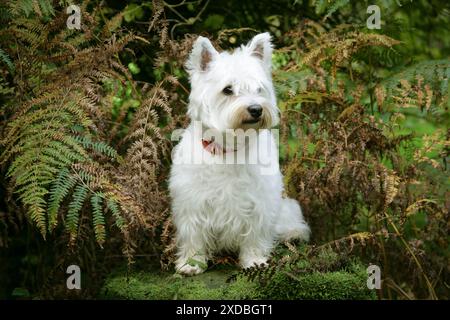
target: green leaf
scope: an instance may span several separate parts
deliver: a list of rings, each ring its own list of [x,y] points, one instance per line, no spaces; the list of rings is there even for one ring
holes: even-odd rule
[[[144,12],[141,6],[136,4],[128,4],[124,11],[124,18],[126,22],[131,22],[137,19],[142,19],[144,15]]]
[[[213,30],[217,30],[221,28],[223,24],[224,20],[224,17],[221,15],[215,14],[211,14],[213,15],[208,16],[204,23],[205,28]]]
[[[341,8],[345,6],[349,3],[349,0],[337,0],[328,8],[326,16],[323,18],[325,19],[329,18],[331,15]]]
[[[88,188],[83,185],[78,185],[75,189],[71,203],[69,204],[69,208],[66,219],[66,227],[70,234],[71,240],[75,239],[77,234],[79,222],[79,213],[88,194]]]
[[[141,70],[137,64],[133,62],[130,62],[128,65],[128,67],[131,73],[134,74],[139,74]]]
[[[18,297],[22,298],[26,297],[30,297],[30,295],[29,291],[25,288],[14,288],[13,293],[12,291],[12,296],[14,297]]]
[[[8,55],[4,50],[0,48],[0,61],[1,61],[6,64],[10,72],[14,72],[15,68],[14,64],[13,63]]]
[[[57,224],[57,216],[60,205],[64,198],[68,195],[69,191],[75,184],[75,180],[69,173],[69,169],[65,168],[60,171],[57,178],[50,191],[50,200],[48,208],[48,221],[49,219],[48,227],[49,231],[53,230]]]
[[[101,246],[105,241],[106,236],[105,229],[105,221],[102,209],[103,203],[103,197],[104,197],[103,193],[97,192],[91,197],[91,201],[93,216],[93,220],[95,236],[98,244]]]
[[[112,214],[115,219],[115,224],[118,228],[122,230],[125,226],[126,221],[125,220],[121,215],[121,213],[116,201],[114,199],[110,198],[107,202],[107,207],[109,211],[111,211]]]
[[[327,0],[316,0],[318,1],[314,1],[315,10],[316,14],[320,15],[325,12],[326,9],[328,4]]]

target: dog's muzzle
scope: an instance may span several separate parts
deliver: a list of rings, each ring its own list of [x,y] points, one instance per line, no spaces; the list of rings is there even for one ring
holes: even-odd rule
[[[251,118],[243,121],[247,124],[256,123],[260,121],[263,110],[262,106],[258,104],[254,104],[247,107],[247,111]]]

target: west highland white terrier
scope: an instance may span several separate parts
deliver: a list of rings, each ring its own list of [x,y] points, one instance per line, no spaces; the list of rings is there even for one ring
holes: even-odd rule
[[[284,198],[282,176],[279,168],[277,144],[272,127],[278,123],[279,115],[271,75],[271,63],[272,47],[269,33],[262,33],[255,36],[247,45],[243,45],[232,52],[218,52],[207,38],[199,37],[194,44],[186,65],[190,77],[191,89],[188,110],[191,123],[181,135],[181,140],[173,151],[172,158],[173,162],[169,184],[172,201],[173,219],[176,229],[177,258],[176,271],[186,275],[195,275],[204,271],[211,256],[221,251],[238,253],[241,266],[245,268],[266,263],[276,242],[296,238],[307,241],[311,231],[304,220],[298,201]]]

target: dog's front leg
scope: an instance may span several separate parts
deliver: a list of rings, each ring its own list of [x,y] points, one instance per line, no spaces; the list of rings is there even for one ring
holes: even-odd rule
[[[270,251],[271,247],[269,242],[252,240],[254,241],[245,241],[240,247],[240,251],[239,256],[240,264],[243,268],[247,268],[257,266],[266,265]]]
[[[207,267],[207,258],[205,246],[205,240],[203,239],[201,230],[191,224],[187,225],[186,224],[181,228],[177,228],[177,242],[178,250],[177,254],[178,258],[175,266],[178,273],[192,276],[204,272]]]

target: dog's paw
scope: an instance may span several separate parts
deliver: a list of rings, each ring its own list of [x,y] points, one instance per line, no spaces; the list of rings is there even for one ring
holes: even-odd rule
[[[207,269],[207,261],[205,257],[203,256],[195,256],[195,257],[187,259],[186,261],[179,261],[176,265],[176,269],[177,273],[189,276],[191,276],[199,274],[203,272]]]
[[[241,260],[240,263],[243,269],[257,266],[258,267],[263,266],[267,266],[267,264],[268,258],[264,257],[246,257],[239,259]]]
[[[181,266],[176,268],[177,272],[177,273],[182,274],[188,276],[193,276],[201,273],[204,272],[204,269],[197,265],[195,265],[185,264]]]

